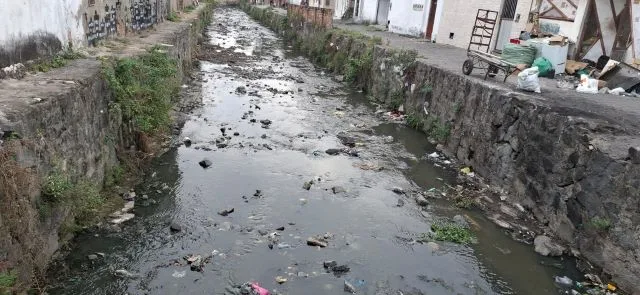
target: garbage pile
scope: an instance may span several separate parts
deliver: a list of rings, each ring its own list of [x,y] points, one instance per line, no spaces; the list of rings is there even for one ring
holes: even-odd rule
[[[574,89],[578,92],[582,93],[597,94],[609,94],[633,97],[640,97],[640,71],[634,67],[625,63],[613,60],[606,56],[601,56],[597,63],[592,61],[586,60],[579,62],[567,59],[566,70],[567,75],[557,82],[557,88]]]
[[[554,279],[556,284],[560,287],[570,289],[569,293],[573,295],[587,294],[592,295],[597,295],[616,294],[617,288],[615,284],[611,283],[604,284],[600,278],[596,275],[592,274],[584,274],[585,281],[579,282],[580,281],[575,281],[565,276],[561,277],[557,275]]]

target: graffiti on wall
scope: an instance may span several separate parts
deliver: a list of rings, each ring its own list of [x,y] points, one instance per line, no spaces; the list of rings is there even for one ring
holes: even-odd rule
[[[150,28],[167,17],[169,0],[119,0],[111,5],[105,4],[104,8],[90,9],[84,14],[86,35],[89,45],[95,45],[97,41],[116,34],[125,35],[131,32],[136,32]],[[121,1],[127,2],[126,4]]]
[[[130,8],[131,22],[131,30],[137,31],[148,28],[154,25],[157,21],[158,2],[156,1],[152,4],[150,0],[140,0],[138,1],[133,1]]]
[[[105,5],[102,15],[98,13],[98,10],[95,10],[93,15],[90,18],[86,12],[85,15],[85,20],[87,24],[86,36],[89,44],[94,45],[96,41],[103,39],[109,35],[113,35],[117,33],[117,10],[115,6]]]

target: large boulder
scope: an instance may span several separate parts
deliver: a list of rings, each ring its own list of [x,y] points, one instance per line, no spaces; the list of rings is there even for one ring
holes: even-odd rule
[[[550,237],[541,235],[536,237],[534,241],[535,251],[540,254],[544,256],[560,256],[565,252],[565,247],[553,241]]]

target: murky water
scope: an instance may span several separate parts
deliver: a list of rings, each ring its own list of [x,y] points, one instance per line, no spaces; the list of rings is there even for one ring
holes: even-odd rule
[[[531,247],[513,241],[495,225],[476,212],[458,210],[445,201],[436,201],[424,212],[408,197],[395,194],[391,188],[402,187],[408,192],[438,187],[455,180],[455,172],[421,159],[435,149],[422,134],[398,124],[384,122],[363,95],[352,92],[291,51],[271,32],[237,10],[220,7],[208,33],[224,63],[215,60],[202,62],[204,105],[191,116],[181,133],[194,141],[190,147],[182,146],[173,149],[155,161],[143,184],[136,189],[138,196],[147,195],[151,200],[137,200],[135,211],[137,217],[123,226],[122,232],[96,232],[80,236],[66,261],[68,267],[56,273],[52,294],[228,294],[231,286],[253,281],[282,294],[344,294],[344,279],[353,283],[360,294],[558,294],[553,282],[553,275],[572,274],[563,261],[543,258],[533,253]],[[428,230],[431,221],[463,213],[474,221],[478,245],[462,246],[448,243],[420,244],[412,240]],[[357,146],[358,156],[325,154],[326,149],[344,147],[335,135],[344,131],[363,145]],[[201,272],[191,271],[183,257],[193,255],[212,256]],[[351,271],[340,276],[326,272],[322,262],[328,260],[348,265]],[[307,247],[307,237],[329,233],[328,248]],[[131,272],[132,277],[118,277],[113,274],[118,268]],[[172,233],[169,226],[172,221],[183,226],[182,232]],[[208,169],[201,168],[197,163],[206,158],[214,164]],[[278,240],[270,249],[269,234],[279,232]],[[86,255],[103,252],[105,256],[89,262]],[[229,216],[220,216],[219,211],[235,208]],[[303,183],[314,180],[310,190],[303,189]],[[286,277],[287,283],[277,284],[276,276]],[[272,123],[265,128],[259,121],[268,119]],[[334,186],[344,188],[345,192],[333,193]],[[222,142],[222,127],[230,138]],[[398,198],[405,201],[405,206],[398,206]],[[238,87],[243,87],[248,93],[238,93]]]

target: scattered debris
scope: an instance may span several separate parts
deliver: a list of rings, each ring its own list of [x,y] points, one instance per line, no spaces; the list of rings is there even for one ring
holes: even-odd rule
[[[133,278],[137,277],[137,275],[130,272],[124,269],[119,269],[114,272],[114,273],[116,276],[128,278]]]
[[[405,193],[404,189],[398,187],[394,187],[393,189],[392,187],[392,192],[393,192],[399,195],[404,195]]]
[[[340,186],[335,186],[331,189],[333,193],[334,194],[345,193],[346,191],[346,189]]]
[[[349,282],[346,280],[344,280],[344,291],[352,294],[356,294],[356,290],[354,286]]]
[[[315,246],[323,248],[327,247],[328,245],[327,241],[322,237],[317,236],[315,237],[311,237],[307,239],[307,245],[311,246]]]
[[[203,168],[209,168],[212,164],[212,162],[211,161],[207,159],[203,159],[203,160],[199,162],[199,165]]]
[[[286,278],[282,276],[277,276],[275,279],[275,281],[279,284],[285,284],[283,283],[287,282],[287,278]]]
[[[229,208],[231,209],[226,209],[219,212],[218,213],[219,215],[224,216],[228,216],[230,214],[234,212],[234,208]]]
[[[182,226],[179,224],[175,222],[172,222],[170,225],[170,230],[173,232],[178,232],[182,231]]]
[[[312,181],[308,181],[304,183],[302,188],[306,190],[310,190],[312,185],[314,184],[314,183],[313,179]]]

